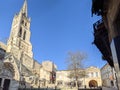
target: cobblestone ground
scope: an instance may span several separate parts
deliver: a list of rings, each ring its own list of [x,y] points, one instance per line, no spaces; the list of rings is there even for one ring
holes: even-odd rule
[[[79,90],[76,88],[71,88],[73,89],[66,87],[59,89],[51,88],[47,88],[35,89],[18,89],[21,90]],[[103,90],[117,90],[119,89],[113,88],[102,87],[102,89]],[[79,89],[82,90],[101,90],[101,89]],[[1,89],[0,88],[0,90],[1,90]]]
[[[116,88],[112,88],[102,87],[102,90],[119,90]],[[62,88],[59,90],[79,90],[75,88],[69,89],[71,88]]]
[[[71,88],[61,88],[61,90],[79,90],[75,88],[69,89]]]
[[[116,88],[112,88],[102,87],[102,90],[119,90]]]

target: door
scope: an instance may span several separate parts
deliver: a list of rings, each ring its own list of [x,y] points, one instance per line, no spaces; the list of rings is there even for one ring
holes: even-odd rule
[[[0,86],[1,88],[2,79],[1,77],[0,80]]]
[[[1,90],[2,79],[1,77],[0,80],[0,88]]]
[[[3,90],[9,90],[10,83],[10,79],[5,79],[4,81]]]

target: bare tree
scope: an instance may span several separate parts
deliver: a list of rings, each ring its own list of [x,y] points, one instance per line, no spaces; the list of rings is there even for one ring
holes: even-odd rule
[[[67,61],[67,65],[68,69],[70,72],[71,73],[67,76],[70,78],[75,79],[76,83],[76,87],[78,87],[78,79],[81,78],[85,77],[85,71],[83,69],[84,66],[83,61],[86,57],[87,55],[86,54],[81,52],[77,52],[73,53],[74,52],[69,52],[68,55],[68,57],[66,61]]]

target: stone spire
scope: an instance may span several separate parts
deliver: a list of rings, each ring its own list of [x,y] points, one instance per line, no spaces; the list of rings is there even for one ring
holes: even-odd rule
[[[27,0],[24,0],[24,3],[22,8],[20,12],[27,17]]]

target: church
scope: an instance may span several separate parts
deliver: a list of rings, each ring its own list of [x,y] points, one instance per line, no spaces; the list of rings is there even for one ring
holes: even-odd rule
[[[32,88],[37,88],[41,86],[47,86],[45,85],[49,83],[54,81],[50,81],[55,79],[52,77],[56,74],[51,72],[56,69],[53,68],[57,68],[55,64],[54,63],[50,61],[46,61],[41,64],[37,62],[37,61],[33,59],[32,45],[30,41],[31,34],[30,29],[30,24],[31,20],[28,16],[27,3],[27,1],[25,0],[23,5],[19,13],[15,14],[15,15],[12,22],[11,32],[9,38],[7,42],[7,44],[0,42],[0,88],[4,90],[18,90],[18,88],[29,88],[34,87]],[[40,74],[41,73],[43,74]]]

